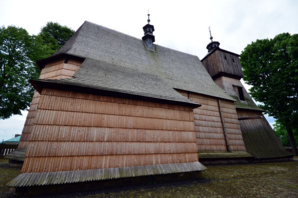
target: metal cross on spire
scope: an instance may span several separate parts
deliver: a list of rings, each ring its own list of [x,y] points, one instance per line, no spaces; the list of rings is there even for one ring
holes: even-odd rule
[[[148,20],[147,21],[149,25],[150,22],[150,17],[149,8],[148,11]]]
[[[211,29],[209,25],[210,40],[212,41],[207,45],[208,52],[210,52],[216,49],[220,49],[219,48],[220,43],[217,41],[213,41],[213,37],[211,33]]]
[[[213,42],[213,38],[211,33],[211,29],[209,25],[209,29],[210,37],[211,42]]]

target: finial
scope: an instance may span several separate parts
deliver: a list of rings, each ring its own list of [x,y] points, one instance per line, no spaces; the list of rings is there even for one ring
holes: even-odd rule
[[[150,22],[150,17],[149,8],[148,11],[148,20],[147,21],[149,25]]]
[[[211,33],[211,29],[209,25],[209,29],[210,37],[211,42],[213,42],[213,38]]]
[[[142,39],[144,42],[147,48],[151,50],[154,50],[154,46],[153,43],[155,42],[155,38],[153,34],[154,30],[154,26],[148,23],[150,23],[150,17],[149,8],[148,10],[148,21],[147,19],[148,24],[147,24],[143,27],[144,33],[144,37],[143,35]]]
[[[219,47],[220,43],[217,41],[213,41],[213,36],[212,38],[211,29],[209,25],[210,40],[212,41],[207,45],[208,52],[210,52],[214,50],[219,49]]]

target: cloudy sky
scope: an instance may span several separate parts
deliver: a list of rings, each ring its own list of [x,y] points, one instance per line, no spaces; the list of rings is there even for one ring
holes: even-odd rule
[[[134,1],[128,0],[106,0],[98,1],[86,0],[82,1],[70,0],[53,0],[49,1],[31,0],[0,0],[0,26],[7,26],[12,25],[26,29],[32,36],[39,33],[41,27],[45,26],[48,21],[57,22],[62,25],[65,25],[76,31],[85,20],[107,27],[132,36],[139,38],[143,37],[143,32],[142,28],[146,23],[148,10],[150,10],[151,18],[151,23],[156,28],[154,33],[156,40],[156,44],[174,49],[195,55],[202,59],[207,53],[206,46],[209,42],[209,33],[208,28],[211,27],[213,38],[221,43],[220,47],[229,51],[240,54],[248,44],[258,39],[271,38],[280,33],[287,32],[294,34],[298,33],[298,1],[294,0],[209,0],[204,1],[198,0],[194,1],[186,0],[180,1],[168,0],[138,0]],[[0,120],[0,141],[8,139],[17,133],[21,133],[23,127],[27,112],[23,112],[24,116],[14,116],[6,120]],[[270,118],[268,122],[274,122]]]

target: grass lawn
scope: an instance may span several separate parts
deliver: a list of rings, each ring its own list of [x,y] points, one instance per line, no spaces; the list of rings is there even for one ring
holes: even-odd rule
[[[238,165],[208,166],[206,171],[202,172],[201,177],[194,181],[179,183],[171,183],[160,185],[152,185],[148,186],[134,187],[127,189],[115,189],[107,191],[95,191],[71,194],[55,195],[55,197],[87,197],[91,198],[96,197],[171,197],[169,198],[178,197],[271,197],[298,197],[298,161],[294,161],[290,162],[264,163]],[[21,169],[19,168],[10,167],[6,159],[0,159],[0,198],[13,197],[20,197],[10,188],[5,185],[8,181],[18,175]]]

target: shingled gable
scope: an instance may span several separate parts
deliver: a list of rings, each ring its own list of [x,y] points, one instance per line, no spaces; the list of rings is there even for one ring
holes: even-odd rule
[[[73,80],[66,81],[64,80],[56,80],[62,83],[78,83],[78,79],[84,79],[86,81],[94,80],[87,80],[88,76],[81,76],[86,68],[91,69],[88,65],[90,63],[97,65],[105,65],[125,67],[121,69],[127,73],[132,72],[146,76],[147,82],[152,81],[158,81],[160,86],[166,89],[166,85],[173,89],[183,90],[223,99],[235,101],[219,87],[215,84],[202,64],[199,59],[195,56],[156,45],[154,51],[147,50],[142,40],[121,33],[92,23],[86,21],[77,31],[69,41],[54,55],[38,63],[42,69],[44,64],[51,60],[63,55],[80,57],[90,59],[83,64],[84,65],[78,72]],[[144,88],[145,94],[152,96],[152,93],[146,93],[152,91],[161,97],[166,93],[170,93],[169,98],[176,98],[183,101],[186,101],[167,88],[166,92],[157,92],[151,88],[149,90]],[[103,81],[97,81],[96,86],[111,86],[106,84],[100,84],[98,82],[107,83]],[[126,88],[131,89],[128,85]],[[141,86],[137,86],[142,89]],[[146,83],[141,84],[145,85]]]

